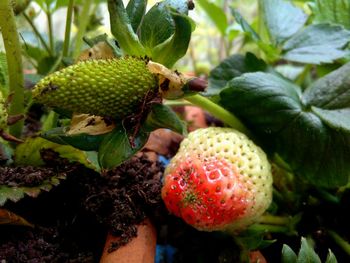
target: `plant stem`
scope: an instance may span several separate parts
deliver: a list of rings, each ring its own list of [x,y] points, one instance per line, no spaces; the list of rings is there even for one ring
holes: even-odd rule
[[[288,217],[277,216],[271,215],[264,215],[260,217],[259,223],[264,224],[281,225],[288,226],[290,222],[290,218]]]
[[[193,104],[188,101],[184,100],[164,100],[163,103],[165,105],[170,106],[168,107],[185,106],[193,106]]]
[[[19,115],[24,114],[24,78],[23,73],[21,51],[21,47],[15,21],[15,19],[10,0],[0,0],[0,26],[3,38],[6,54],[8,68],[9,80],[10,94],[13,95],[9,110],[9,115]],[[10,127],[10,134],[16,137],[20,137],[21,135],[24,122],[22,119],[15,124]]]
[[[307,77],[309,73],[312,68],[312,65],[306,65],[303,70],[301,74],[299,75],[295,81],[296,84],[300,86],[303,86],[304,83],[306,78]]]
[[[92,0],[85,0],[84,3],[81,14],[79,16],[82,18],[80,19],[79,20],[79,25],[77,34],[76,39],[75,48],[73,54],[73,58],[76,59],[79,55],[81,51],[81,48],[83,44],[83,37],[86,31],[87,26],[89,21],[89,15],[90,7],[92,3]]]
[[[47,10],[46,14],[48,23],[49,42],[51,53],[52,54],[54,55],[55,54],[55,50],[53,34],[52,19],[52,15],[50,10]]]
[[[231,127],[241,132],[246,134],[247,136],[251,137],[251,134],[249,130],[242,124],[240,120],[231,113],[219,105],[213,102],[205,97],[198,94],[184,98],[188,101],[192,103],[197,106],[198,106],[207,111],[215,117],[219,119]]]
[[[334,242],[342,248],[344,252],[350,255],[350,244],[345,240],[338,234],[334,231],[331,230],[327,231],[329,235],[334,241]]]
[[[286,234],[290,232],[290,230],[288,227],[275,225],[265,224],[255,224],[251,226],[250,225],[249,230],[260,232],[283,233],[285,233]]]
[[[61,64],[63,56],[62,57],[62,53],[55,61],[50,69],[47,74],[50,74],[54,72],[58,69]]]
[[[43,38],[42,36],[37,29],[33,22],[24,11],[23,14],[23,15],[26,20],[33,30],[35,34],[38,38],[42,45],[49,55],[50,56],[52,56],[52,53],[49,47],[46,42]]]
[[[68,3],[66,22],[65,33],[65,37],[63,47],[63,57],[67,57],[68,56],[70,40],[71,26],[72,22],[73,8],[74,4],[74,0],[69,0],[69,5]]]
[[[262,38],[263,38],[264,26],[263,9],[261,1],[257,1],[258,5],[258,35]],[[264,53],[264,51],[259,48],[259,52],[260,58]]]

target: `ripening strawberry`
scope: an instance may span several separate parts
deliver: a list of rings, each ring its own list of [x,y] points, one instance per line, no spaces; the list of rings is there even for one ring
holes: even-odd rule
[[[158,88],[158,84],[157,77],[148,70],[146,61],[138,58],[129,57],[121,58],[93,60],[89,60],[83,61],[63,69],[47,76],[37,83],[32,92],[34,100],[49,106],[69,110],[73,112],[112,117],[118,119],[122,119],[134,112],[142,105],[146,97],[157,92]]]
[[[263,214],[270,204],[272,199],[272,177],[270,165],[264,152],[242,133],[230,128],[211,127],[194,131],[181,143],[179,151],[174,157],[165,171],[162,197],[169,211],[197,229],[207,231],[221,230],[231,232],[240,231],[257,220]]]

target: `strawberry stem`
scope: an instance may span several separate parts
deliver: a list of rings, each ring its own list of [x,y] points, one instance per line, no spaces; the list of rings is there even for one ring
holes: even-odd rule
[[[281,225],[288,226],[290,224],[291,220],[291,218],[290,217],[286,217],[270,215],[264,215],[260,217],[259,223],[264,224]]]
[[[75,43],[75,47],[73,53],[73,58],[76,59],[79,55],[81,51],[81,49],[83,45],[83,37],[86,31],[88,25],[90,12],[92,3],[93,3],[92,0],[86,0],[83,5],[80,17],[84,18],[85,19],[81,19],[79,25],[76,37],[74,38],[76,39]]]
[[[24,91],[23,93],[24,79],[22,65],[21,47],[20,43],[14,15],[11,3],[13,1],[7,0],[0,0],[0,26],[4,44],[5,48],[8,68],[9,82],[10,89],[9,93],[13,95],[9,110],[9,115],[22,115],[24,112]],[[10,127],[10,134],[15,137],[20,137],[22,132],[24,121],[20,120],[15,124]]]
[[[186,97],[186,100],[192,103],[197,106],[198,106],[207,111],[215,117],[222,121],[226,124],[235,129],[241,132],[246,134],[248,137],[252,137],[250,132],[239,119],[230,112],[225,109],[219,105],[213,102],[207,98],[198,94],[192,96]]]
[[[67,57],[69,52],[69,47],[71,30],[72,20],[74,4],[74,0],[69,0],[69,4],[68,4],[66,20],[65,31],[65,35],[63,47],[63,51],[62,55],[63,57]]]
[[[249,228],[250,231],[268,233],[283,233],[288,235],[289,234],[294,234],[294,232],[290,230],[290,228],[286,226],[276,225],[266,224],[262,224],[258,223],[251,226]]]
[[[327,232],[328,234],[338,246],[342,248],[344,252],[350,255],[350,244],[337,233],[335,231],[329,230]]]

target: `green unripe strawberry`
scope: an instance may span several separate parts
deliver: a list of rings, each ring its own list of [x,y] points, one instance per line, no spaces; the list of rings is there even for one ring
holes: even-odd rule
[[[158,82],[156,76],[148,70],[146,61],[137,58],[129,57],[103,60],[89,60],[80,62],[49,75],[40,81],[38,83],[33,90],[33,98],[37,101],[52,107],[62,108],[77,113],[84,113],[121,119],[137,111],[144,101],[145,97],[156,93],[158,89]]]
[[[7,126],[7,125],[8,114],[5,106],[5,100],[1,92],[0,93],[0,130],[4,130]]]
[[[197,229],[207,231],[219,230],[231,232],[236,232],[242,230],[258,220],[271,203],[272,197],[272,175],[270,165],[264,152],[242,133],[230,128],[211,127],[194,131],[181,143],[179,150],[165,170],[162,197],[169,211]]]

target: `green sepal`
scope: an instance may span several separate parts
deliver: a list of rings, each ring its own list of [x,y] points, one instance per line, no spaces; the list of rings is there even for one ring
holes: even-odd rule
[[[110,18],[111,31],[117,41],[123,52],[129,55],[142,56],[146,55],[144,49],[132,27],[131,23],[125,8],[122,1],[118,0],[108,0],[108,7]]]
[[[171,12],[172,18],[175,24],[175,32],[172,37],[160,44],[155,47],[152,52],[152,58],[154,61],[162,64],[169,68],[170,68],[182,57],[186,54],[191,36],[192,30],[193,28],[191,20],[188,16],[180,14],[175,12]]]
[[[126,10],[127,13],[130,20],[130,24],[131,24],[133,29],[136,34],[141,23],[143,17],[145,13],[147,5],[147,0],[130,0],[127,5]]]

